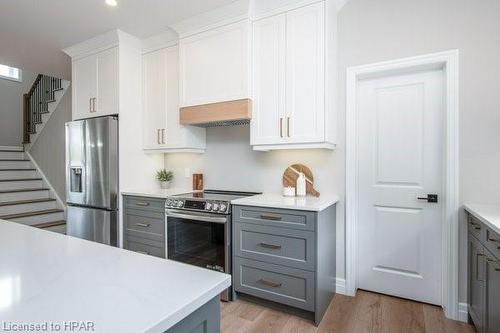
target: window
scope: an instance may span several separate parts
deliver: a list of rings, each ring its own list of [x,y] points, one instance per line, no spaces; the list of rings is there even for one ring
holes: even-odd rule
[[[22,71],[18,68],[8,66],[0,64],[0,78],[16,81],[21,82],[22,80]]]

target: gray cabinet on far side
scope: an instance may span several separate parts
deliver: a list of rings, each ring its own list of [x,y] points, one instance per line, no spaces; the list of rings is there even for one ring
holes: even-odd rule
[[[233,210],[233,270],[234,290],[238,293],[244,294],[303,310],[311,314],[317,326],[320,322],[335,293],[336,269],[336,208],[334,204],[321,212],[234,205]]]
[[[467,221],[468,227],[468,307],[470,317],[476,328],[478,333],[500,333],[500,236],[490,228],[470,213]]]
[[[140,253],[165,258],[166,253],[165,242],[166,233],[165,228],[165,199],[144,197],[123,196],[123,248]]]

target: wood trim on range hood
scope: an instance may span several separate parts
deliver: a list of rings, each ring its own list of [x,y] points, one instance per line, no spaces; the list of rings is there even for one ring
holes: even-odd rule
[[[236,100],[200,105],[185,107],[180,108],[180,123],[183,125],[202,125],[221,122],[228,122],[250,120],[251,118],[252,101],[249,99],[239,99],[241,100]]]

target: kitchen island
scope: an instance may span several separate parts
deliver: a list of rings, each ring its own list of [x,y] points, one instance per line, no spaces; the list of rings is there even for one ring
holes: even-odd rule
[[[14,223],[0,220],[0,324],[3,330],[34,331],[34,327],[48,327],[45,331],[130,332],[219,332],[220,323],[219,304],[219,293],[231,285],[231,277],[225,274],[83,240]]]

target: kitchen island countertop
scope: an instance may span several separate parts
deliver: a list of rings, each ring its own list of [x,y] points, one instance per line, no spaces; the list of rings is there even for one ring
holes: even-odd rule
[[[4,325],[15,323],[27,324],[60,323],[67,321],[91,322],[95,332],[164,332],[216,297],[231,284],[231,277],[225,274],[104,245],[6,221],[0,220],[0,317]]]

